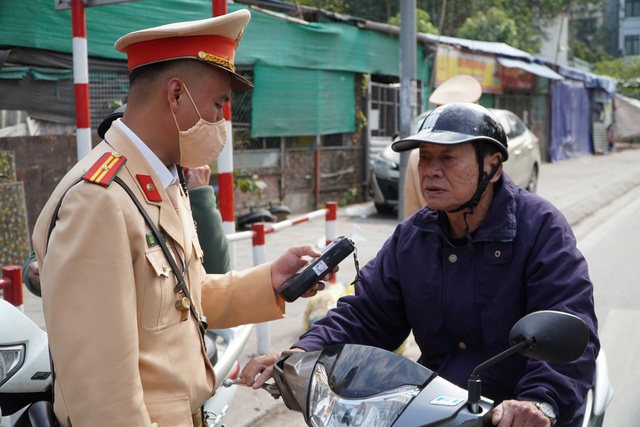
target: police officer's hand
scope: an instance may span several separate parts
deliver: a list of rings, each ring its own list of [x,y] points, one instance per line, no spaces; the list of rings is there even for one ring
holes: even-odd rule
[[[208,185],[210,180],[211,172],[210,167],[207,165],[199,167],[185,169],[185,173],[187,181],[187,185],[189,190]]]
[[[292,247],[275,261],[271,267],[271,273],[272,285],[276,291],[280,288],[284,281],[294,274],[308,262],[312,258],[319,257],[321,254],[309,246],[296,246]],[[325,288],[324,282],[320,281],[302,295],[302,297],[310,297],[316,295],[317,292]],[[328,281],[338,269],[337,267],[323,278]]]
[[[530,402],[511,400],[506,400],[493,409],[492,418],[492,424],[501,427],[550,427],[551,421],[540,409]]]
[[[35,261],[28,265],[28,277],[32,284],[39,290],[40,288],[40,280],[39,265],[37,261]]]

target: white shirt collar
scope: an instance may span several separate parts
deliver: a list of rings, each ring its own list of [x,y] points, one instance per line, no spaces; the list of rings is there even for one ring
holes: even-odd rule
[[[136,134],[118,118],[115,122],[120,128],[131,140],[151,166],[160,179],[165,190],[168,186],[178,182],[178,177],[175,164],[171,165],[167,168],[162,162]]]

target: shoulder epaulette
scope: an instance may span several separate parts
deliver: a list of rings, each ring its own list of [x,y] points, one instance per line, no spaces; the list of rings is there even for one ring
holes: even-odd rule
[[[111,153],[106,153],[100,157],[100,158],[88,171],[82,178],[85,181],[101,185],[105,187],[108,187],[118,172],[126,162],[126,158],[116,151],[112,151]]]

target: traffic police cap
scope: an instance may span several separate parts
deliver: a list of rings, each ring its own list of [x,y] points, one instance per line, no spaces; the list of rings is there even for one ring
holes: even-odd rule
[[[231,88],[237,90],[245,90],[253,88],[253,84],[243,77],[236,73],[234,62],[235,52],[241,40],[244,30],[251,17],[249,10],[242,9],[231,13],[212,18],[170,24],[133,32],[123,36],[115,42],[115,49],[127,54],[129,71],[144,65],[171,60],[189,58],[199,60],[228,71],[231,76]]]
[[[392,149],[397,152],[407,151],[419,147],[421,143],[427,143],[443,145],[452,145],[475,141],[485,141],[493,144],[503,154],[503,161],[508,160],[507,139],[504,130],[497,117],[487,109],[479,105],[471,103],[450,103],[435,109],[425,120],[419,132],[412,136],[399,140],[392,144]]]
[[[482,94],[482,88],[479,82],[471,76],[463,74],[459,74],[450,78],[438,86],[432,93],[429,98],[429,102],[437,106],[453,102],[477,102]]]

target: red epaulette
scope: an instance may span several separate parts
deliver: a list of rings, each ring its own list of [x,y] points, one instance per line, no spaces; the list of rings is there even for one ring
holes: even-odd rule
[[[82,178],[85,181],[101,185],[105,187],[108,187],[122,166],[126,163],[127,159],[118,152],[114,150],[113,152],[104,154],[100,158],[88,171]]]

